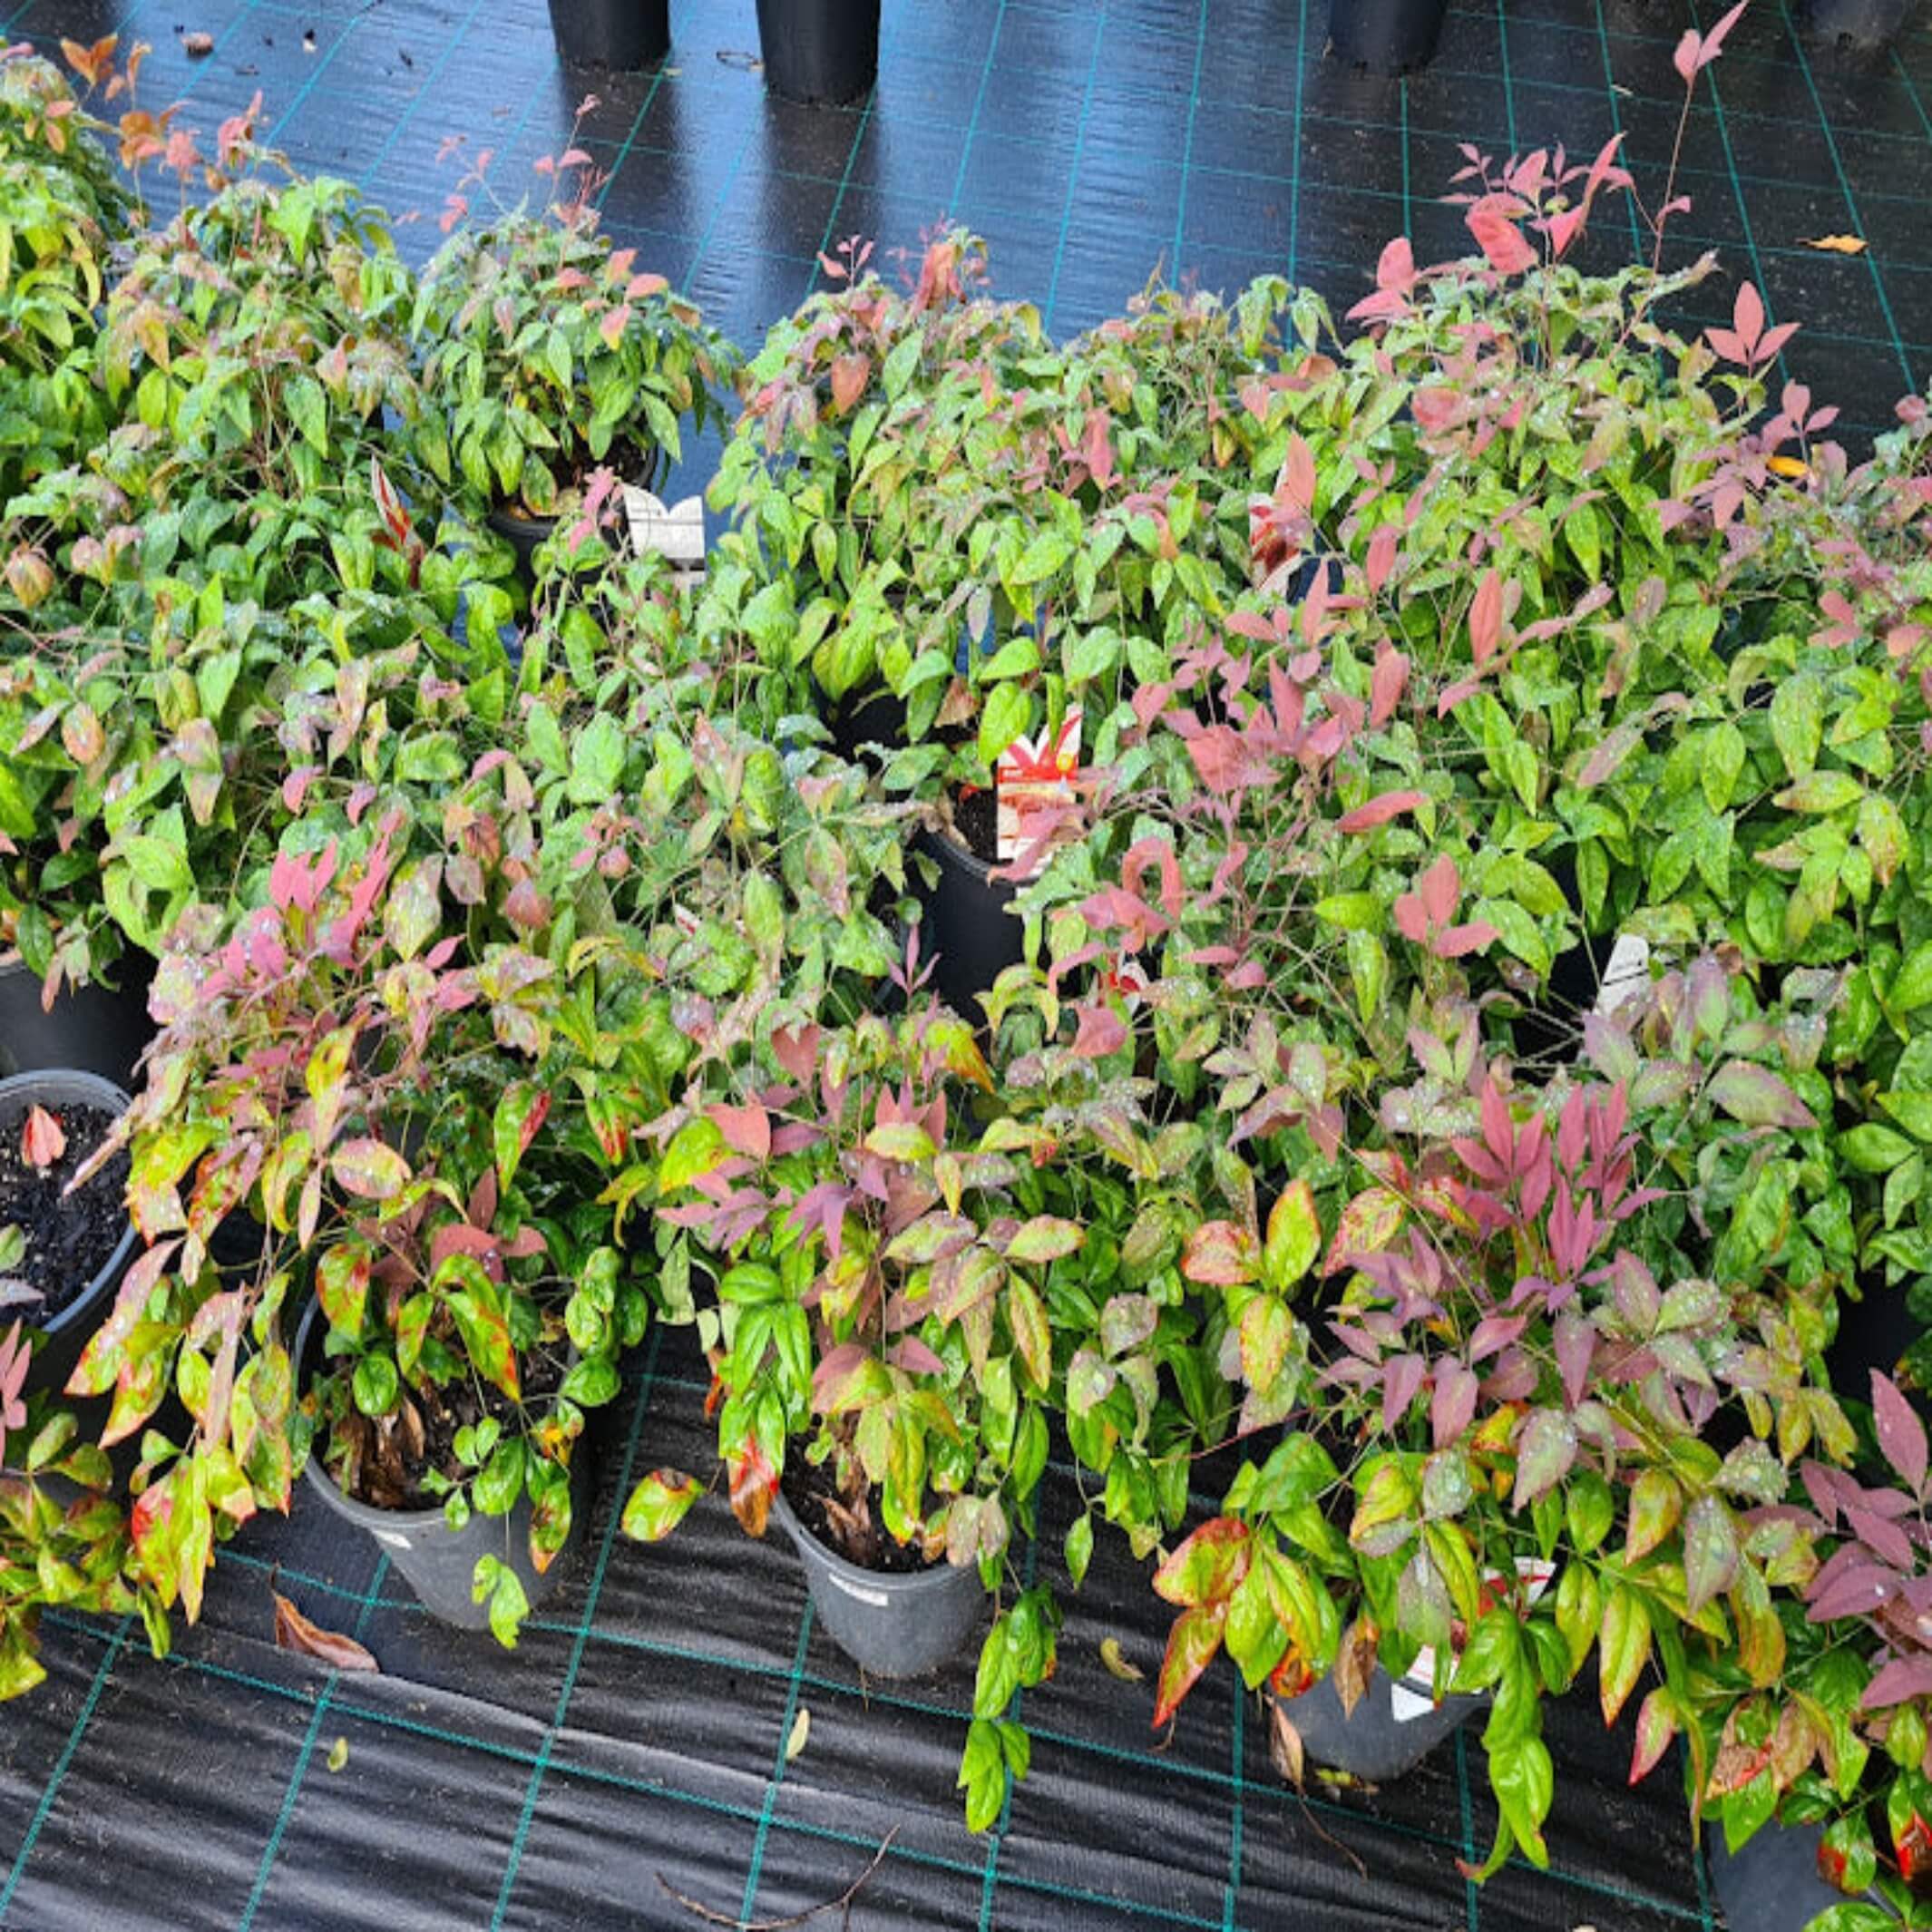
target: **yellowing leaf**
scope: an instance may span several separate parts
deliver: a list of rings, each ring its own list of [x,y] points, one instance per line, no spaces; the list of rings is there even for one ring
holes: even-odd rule
[[[795,1761],[805,1750],[809,1736],[810,1716],[808,1708],[800,1706],[786,1742],[785,1756],[786,1763]]]
[[[1792,481],[1803,481],[1810,474],[1808,465],[1799,459],[1783,455],[1774,455],[1767,459],[1767,467],[1776,474]]]
[[[1123,1682],[1137,1682],[1143,1680],[1145,1673],[1126,1657],[1117,1638],[1109,1637],[1103,1640],[1099,1647],[1099,1653],[1102,1663],[1111,1675]]]
[[[346,1737],[338,1736],[330,1749],[327,1761],[327,1769],[333,1773],[343,1771],[348,1761],[349,1748]]]
[[[1863,238],[1846,234],[1830,234],[1817,238],[1800,238],[1799,245],[1816,250],[1849,256],[1856,256],[1864,253],[1869,244]]]

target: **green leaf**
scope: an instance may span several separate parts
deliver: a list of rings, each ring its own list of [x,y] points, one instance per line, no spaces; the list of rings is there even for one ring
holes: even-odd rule
[[[1932,940],[1916,946],[1907,957],[1893,979],[1886,997],[1888,1005],[1898,1011],[1911,1011],[1932,1000]]]
[[[505,1648],[514,1649],[521,1625],[529,1613],[530,1607],[525,1591],[515,1571],[494,1556],[487,1555],[478,1559],[473,1585],[473,1601],[480,1604],[488,1601],[490,1629]]]
[[[1813,771],[1821,738],[1822,718],[1821,693],[1817,679],[1807,675],[1783,678],[1773,693],[1771,709],[1772,737],[1791,778],[1800,780]]]
[[[718,1166],[729,1156],[729,1147],[718,1125],[706,1116],[687,1122],[675,1135],[660,1164],[659,1181],[660,1190],[668,1193],[685,1186]]]
[[[1620,1584],[1614,1588],[1605,1606],[1600,1643],[1600,1703],[1605,1724],[1613,1724],[1637,1683],[1651,1654],[1652,1629],[1648,1610],[1641,1596],[1629,1585]]]
[[[560,1390],[560,1397],[587,1409],[604,1406],[616,1398],[621,1381],[615,1363],[608,1355],[596,1355],[579,1361],[567,1374]]]
[[[902,1162],[915,1162],[931,1159],[936,1151],[933,1142],[925,1129],[912,1122],[889,1121],[877,1123],[866,1134],[864,1144],[866,1150],[884,1159]]]
[[[623,1509],[620,1526],[625,1535],[639,1542],[655,1543],[670,1534],[702,1494],[702,1487],[688,1473],[659,1468],[639,1482]]]
[[[531,1081],[512,1081],[501,1095],[493,1117],[492,1141],[500,1187],[508,1187],[517,1171],[522,1157],[549,1112],[550,1094]]]
[[[333,1176],[345,1191],[363,1198],[385,1202],[400,1194],[410,1179],[410,1168],[398,1151],[372,1137],[361,1137],[344,1142],[333,1154],[330,1164]]]
[[[1699,775],[1706,802],[1712,814],[1722,813],[1731,802],[1745,762],[1746,749],[1742,737],[1736,726],[1726,720],[1703,734],[1700,742]]]
[[[607,804],[615,798],[621,787],[626,755],[624,732],[614,716],[601,712],[596,715],[578,736],[566,791],[571,803],[592,806]]]
[[[1911,1140],[1878,1123],[1864,1123],[1840,1135],[1838,1146],[1849,1165],[1861,1173],[1875,1175],[1887,1173],[1909,1157],[1914,1151]]]
[[[386,1415],[395,1408],[399,1390],[399,1379],[395,1363],[385,1354],[372,1354],[362,1357],[356,1363],[352,1379],[352,1393],[357,1410],[365,1416],[374,1418]]]
[[[1719,1497],[1709,1493],[1695,1498],[1685,1513],[1683,1537],[1687,1608],[1693,1616],[1719,1593],[1728,1588],[1736,1575],[1741,1555],[1736,1528],[1729,1508]]]
[[[1320,1253],[1322,1235],[1319,1215],[1309,1182],[1300,1176],[1284,1188],[1270,1211],[1263,1255],[1263,1276],[1268,1287],[1278,1293],[1285,1293],[1303,1278]]]
[[[1029,586],[1039,582],[1061,568],[1072,555],[1077,546],[1073,537],[1056,529],[1039,532],[1029,542],[1012,571],[1009,581],[1015,586]]]
[[[1489,1781],[1502,1817],[1525,1855],[1539,1869],[1546,1869],[1549,1860],[1540,1828],[1548,1814],[1554,1792],[1554,1772],[1549,1752],[1539,1738],[1531,1737],[1508,1747],[1489,1749],[1488,1757]]]
[[[1814,815],[1832,814],[1859,803],[1866,795],[1863,785],[1849,774],[1837,771],[1813,771],[1776,795],[1775,803],[1786,809]]]
[[[1018,1229],[1005,1250],[1007,1261],[1038,1264],[1047,1264],[1078,1251],[1086,1238],[1086,1230],[1076,1222],[1044,1215],[1032,1217]]]
[[[981,760],[990,767],[1026,731],[1031,718],[1031,705],[1027,691],[1018,684],[1001,683],[990,691],[981,719],[977,747]]]
[[[1094,1538],[1093,1519],[1090,1512],[1083,1512],[1068,1528],[1065,1540],[1065,1559],[1069,1578],[1075,1588],[1080,1587],[1090,1563]]]

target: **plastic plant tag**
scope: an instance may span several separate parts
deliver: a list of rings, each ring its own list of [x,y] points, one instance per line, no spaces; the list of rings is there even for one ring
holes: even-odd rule
[[[1648,942],[1640,937],[1625,932],[1618,935],[1604,972],[1595,1006],[1598,1012],[1608,1016],[1628,1004],[1640,1004],[1650,988]]]
[[[1027,816],[1049,805],[1071,805],[1075,799],[1074,776],[1079,765],[1082,711],[1077,706],[1068,710],[1059,734],[1049,738],[1044,731],[1039,741],[1018,737],[999,758],[995,768],[997,856],[1003,865],[1017,859],[1025,842],[1022,825]],[[1044,847],[1029,860],[1025,876],[1038,873],[1046,857]]]
[[[652,493],[627,484],[622,491],[627,522],[633,545],[639,554],[659,553],[673,566],[675,578],[682,583],[703,578],[706,552],[705,527],[701,500],[694,494],[668,507]]]
[[[1434,1694],[1435,1652],[1431,1646],[1421,1649],[1403,1678],[1391,1684],[1390,1712],[1396,1722],[1409,1722],[1425,1716],[1436,1708]],[[1534,1558],[1520,1556],[1515,1559],[1517,1575],[1524,1586],[1525,1605],[1533,1605],[1546,1591],[1555,1574],[1555,1566]],[[1485,1573],[1486,1584],[1492,1588],[1501,1584],[1500,1573],[1489,1570]]]

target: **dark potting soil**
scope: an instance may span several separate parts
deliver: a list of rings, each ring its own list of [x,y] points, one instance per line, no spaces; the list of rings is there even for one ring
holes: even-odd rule
[[[990,786],[958,792],[952,799],[952,823],[960,843],[982,863],[992,865],[998,859],[996,793]]]
[[[488,1418],[499,1421],[506,1436],[521,1426],[520,1406],[494,1386],[464,1377],[446,1388],[404,1385],[395,1411],[375,1420],[354,1410],[334,1425],[323,1460],[339,1487],[354,1499],[382,1510],[410,1511],[438,1508],[442,1498],[424,1483],[432,1470],[454,1483],[468,1473],[454,1451],[456,1433]],[[562,1384],[566,1365],[546,1354],[520,1361],[523,1410],[543,1408]]]
[[[42,1297],[23,1311],[30,1322],[43,1326],[74,1302],[111,1258],[128,1229],[123,1194],[130,1166],[126,1154],[118,1155],[70,1199],[62,1198],[69,1181],[109,1132],[115,1117],[106,1109],[80,1102],[48,1108],[67,1138],[62,1156],[44,1169],[34,1169],[24,1157],[20,1140],[27,1116],[24,1112],[0,1130],[0,1225],[16,1225],[26,1237],[26,1254],[16,1275]]]
[[[789,1459],[780,1483],[785,1498],[806,1532],[834,1553],[862,1567],[891,1574],[915,1574],[936,1566],[916,1546],[898,1544],[878,1521],[875,1492],[867,1492],[857,1508],[849,1507],[837,1497],[834,1485],[824,1466],[811,1464],[801,1458]]]

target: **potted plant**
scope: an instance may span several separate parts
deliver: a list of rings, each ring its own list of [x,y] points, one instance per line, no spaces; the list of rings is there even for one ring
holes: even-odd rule
[[[425,269],[411,321],[426,392],[436,400],[417,434],[417,454],[435,481],[472,495],[492,529],[512,544],[527,583],[538,548],[565,513],[581,511],[593,471],[609,467],[621,482],[649,488],[683,454],[683,435],[723,416],[717,392],[728,386],[735,369],[728,346],[659,275],[635,269],[635,250],[613,250],[595,230],[595,210],[581,192],[539,213],[503,212],[487,226],[460,228]],[[587,171],[588,160],[572,151],[553,171]]]
[[[1332,0],[1328,30],[1328,50],[1342,62],[1382,74],[1402,74],[1425,66],[1432,59],[1447,7],[1446,0]]]
[[[763,72],[768,87],[785,99],[809,103],[838,104],[855,100],[871,90],[876,74],[880,21],[880,0],[758,0],[757,16]]]
[[[59,1069],[0,1078],[0,1309],[16,1322],[25,1316],[34,1356],[24,1385],[27,1392],[63,1388],[83,1344],[106,1311],[137,1246],[122,1199],[126,1161],[111,1162],[68,1191],[112,1132],[128,1104],[126,1094],[105,1079],[84,1072]]]

